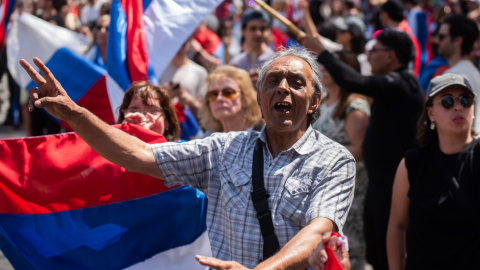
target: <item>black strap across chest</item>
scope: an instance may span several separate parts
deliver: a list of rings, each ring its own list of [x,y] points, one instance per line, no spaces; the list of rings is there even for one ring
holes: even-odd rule
[[[279,242],[275,234],[271,213],[268,203],[268,195],[266,192],[264,184],[264,171],[263,148],[263,143],[259,138],[256,143],[253,155],[252,174],[252,181],[253,191],[251,195],[254,207],[257,213],[257,218],[259,222],[262,236],[264,241],[263,252],[263,260],[266,260],[280,250]]]

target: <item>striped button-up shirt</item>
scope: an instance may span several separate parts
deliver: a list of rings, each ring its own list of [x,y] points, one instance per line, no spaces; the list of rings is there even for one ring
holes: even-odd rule
[[[204,192],[208,198],[207,223],[213,256],[223,260],[233,260],[249,268],[255,267],[263,257],[263,240],[250,193],[252,192],[252,163],[254,146],[259,137],[264,143],[264,182],[266,190],[269,195],[268,201],[276,233],[281,248],[314,218],[323,217],[332,220],[341,232],[352,201],[355,173],[355,162],[353,156],[342,146],[309,127],[304,135],[290,148],[281,152],[274,160],[268,150],[265,128],[260,132],[253,131],[245,132],[216,133],[205,139],[192,141],[180,144],[174,143],[154,144],[152,148],[157,163],[165,178],[165,184],[169,186],[181,184],[189,185]]]

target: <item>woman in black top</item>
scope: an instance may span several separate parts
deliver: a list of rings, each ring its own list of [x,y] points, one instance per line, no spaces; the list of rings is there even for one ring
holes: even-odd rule
[[[387,236],[387,246],[388,262],[391,270],[398,269],[480,269],[480,142],[476,140],[472,129],[475,93],[467,79],[461,75],[451,74],[444,74],[433,79],[428,89],[426,106],[418,127],[419,139],[424,148],[409,151],[399,165],[394,182],[391,211]]]

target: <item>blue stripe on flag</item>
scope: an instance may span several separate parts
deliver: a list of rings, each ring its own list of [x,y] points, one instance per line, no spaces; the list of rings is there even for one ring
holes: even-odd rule
[[[143,2],[143,9],[144,13],[145,11],[148,7],[152,1],[153,0],[142,0]]]
[[[76,54],[65,48],[60,48],[46,63],[46,65],[55,76],[57,80],[61,83],[63,87],[67,92],[71,99],[76,102],[102,77],[106,74],[105,70],[93,64]],[[38,86],[33,81],[28,84],[27,89]]]
[[[205,219],[207,206],[206,199],[204,194],[190,187],[183,186],[178,188],[147,197],[123,202],[77,210],[49,214],[29,215],[22,215],[0,214],[0,245],[14,267],[20,269],[121,269],[145,260],[164,251],[191,243],[206,231]]]
[[[127,67],[127,40],[126,36],[127,30],[127,23],[125,11],[124,11],[120,0],[113,0],[111,4],[111,20],[109,28],[109,32],[107,50],[107,59],[106,64],[108,72],[110,75],[124,91],[128,89],[131,83]]]

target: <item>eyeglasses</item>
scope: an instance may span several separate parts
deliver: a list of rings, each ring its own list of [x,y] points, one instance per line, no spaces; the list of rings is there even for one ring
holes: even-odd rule
[[[98,30],[99,31],[103,29],[104,28],[108,33],[109,27],[109,26],[96,25],[95,27],[97,31]]]
[[[454,107],[455,104],[455,100],[458,99],[460,103],[464,108],[468,108],[471,107],[474,101],[474,99],[472,96],[468,95],[461,95],[458,97],[454,97],[451,95],[446,95],[442,97],[440,103],[444,108],[448,110]]]
[[[225,98],[231,100],[235,99],[241,92],[230,88],[225,88],[220,91],[218,90],[212,90],[208,92],[206,96],[209,101],[212,102],[216,101],[218,96],[220,95]]]
[[[450,36],[447,34],[437,34],[438,40],[438,41],[442,41],[445,37]]]
[[[381,51],[389,51],[393,49],[389,48],[376,48],[374,47],[367,52],[372,53],[373,53]]]
[[[163,110],[162,108],[156,107],[149,107],[144,109],[140,109],[136,107],[130,107],[132,108],[127,108],[122,110],[125,115],[131,113],[141,113],[145,115],[148,113],[154,116],[158,116],[162,114]]]

